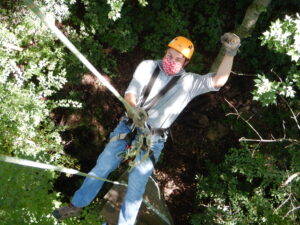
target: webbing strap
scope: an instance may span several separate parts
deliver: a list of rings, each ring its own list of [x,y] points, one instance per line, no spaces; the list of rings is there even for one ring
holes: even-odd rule
[[[158,102],[170,89],[172,89],[180,78],[182,76],[174,76],[167,84],[164,88],[160,90],[160,91],[150,102],[148,106],[144,108],[146,112]],[[141,102],[140,107],[143,107],[145,103],[156,80],[159,74],[160,70],[159,66],[157,66],[154,71],[147,86],[146,87],[143,91],[141,95],[142,95],[142,98]]]
[[[149,154],[149,157],[153,165],[154,167],[156,163],[156,162],[153,150],[151,150]]]
[[[157,66],[154,71],[147,86],[142,93],[142,97],[143,96],[140,106],[141,107],[143,107],[144,104],[149,95],[150,92],[159,74],[160,70],[159,66]]]
[[[172,78],[164,88],[160,90],[160,92],[153,98],[148,106],[144,108],[146,112],[150,110],[149,109],[157,103],[161,98],[162,97],[171,89],[172,89],[180,78],[180,76],[174,76],[176,77],[172,77]]]
[[[109,141],[110,142],[121,140],[125,140],[130,138],[129,137],[130,133],[120,133],[122,134],[118,134],[112,137]],[[154,166],[156,163],[153,150],[150,149],[149,157]],[[146,142],[144,139],[143,142],[142,148],[145,147],[146,143]],[[132,141],[131,139],[130,142]]]
[[[120,133],[122,134],[118,134],[112,137],[109,141],[110,142],[116,141],[119,140],[125,140],[127,138],[128,134],[129,133]]]

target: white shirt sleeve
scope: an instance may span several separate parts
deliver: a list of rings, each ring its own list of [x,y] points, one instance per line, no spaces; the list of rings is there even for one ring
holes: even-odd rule
[[[219,91],[220,88],[214,88],[213,83],[212,77],[216,74],[212,73],[209,73],[205,75],[203,75],[193,74],[192,86],[190,91],[192,98],[193,98],[201,94],[203,94],[212,91]]]

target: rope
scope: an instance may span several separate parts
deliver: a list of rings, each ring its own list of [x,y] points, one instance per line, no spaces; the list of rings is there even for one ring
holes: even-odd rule
[[[34,12],[41,20],[62,42],[86,67],[96,76],[103,85],[111,91],[124,106],[128,111],[139,118],[139,116],[135,109],[127,103],[127,102],[110,83],[100,74],[97,70],[86,58],[67,38],[55,25],[54,21],[46,17],[44,13],[34,4],[32,0],[24,0],[24,2],[32,12]]]
[[[142,201],[145,203],[146,207],[150,208],[153,212],[157,215],[169,225],[171,225],[171,223],[169,219],[164,215],[158,211],[155,207],[151,205],[148,201],[144,200]]]
[[[14,157],[12,157],[0,154],[0,161],[7,163],[9,163],[23,166],[36,168],[45,170],[56,171],[63,173],[77,175],[79,176],[92,178],[110,183],[127,187],[128,185],[120,182],[114,181],[100,177],[81,172],[77,170],[64,167],[56,166],[49,164],[42,163],[33,161],[31,160],[27,160]],[[171,225],[171,223],[166,216],[162,214],[153,206],[147,200],[143,199],[144,204],[163,220],[168,224]],[[156,184],[154,180],[152,181]]]
[[[107,182],[118,185],[126,186],[127,187],[128,185],[124,183],[119,183],[121,182],[114,181],[100,177],[95,176],[85,173],[81,172],[77,170],[64,167],[61,167],[43,163],[18,158],[7,156],[0,154],[0,161],[8,163],[15,164],[23,166],[32,167],[41,169],[46,170],[57,171],[63,173],[77,175],[85,177],[93,178],[99,180]]]

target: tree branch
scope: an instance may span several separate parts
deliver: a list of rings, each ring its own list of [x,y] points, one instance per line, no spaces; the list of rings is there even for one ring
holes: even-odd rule
[[[236,113],[230,113],[226,115],[232,115],[230,114],[237,115],[239,119],[240,117],[244,122],[248,124],[248,125],[257,135],[261,140],[263,139],[258,132],[249,122],[249,121],[243,118],[235,107],[225,98],[225,101],[234,109]]]
[[[6,48],[18,51],[23,51],[23,48],[20,47],[6,42],[3,42],[3,46]]]
[[[299,140],[295,139],[293,139],[285,138],[285,136],[282,138],[277,139],[273,137],[273,139],[264,139],[259,133],[252,125],[249,121],[252,117],[251,118],[247,120],[241,116],[241,115],[238,111],[233,104],[231,104],[225,97],[225,100],[229,105],[231,107],[234,109],[235,113],[229,113],[225,116],[232,115],[234,115],[243,120],[256,134],[259,138],[260,139],[250,139],[243,137],[238,140],[241,142],[243,141],[248,142],[254,142],[265,143],[282,142],[288,142],[299,143]],[[283,125],[284,133],[285,133],[285,125]]]
[[[234,31],[241,39],[249,37],[255,27],[257,21],[259,17],[262,12],[266,11],[267,8],[271,1],[272,0],[254,0],[250,6],[248,7],[245,15],[241,25]],[[215,72],[219,66],[223,58],[224,54],[224,49],[222,46],[214,62],[211,67],[210,71]]]
[[[250,139],[242,137],[238,140],[241,142],[254,142],[267,143],[282,142],[289,142],[298,143],[300,142],[296,139],[288,139],[284,138],[274,139]]]
[[[291,200],[292,194],[293,193],[290,193],[287,199],[281,204],[280,205],[280,206],[275,209],[275,213],[277,211],[282,207],[290,200]]]
[[[285,216],[286,217],[291,213],[295,211],[296,210],[300,209],[300,206],[296,207],[292,208],[294,209],[289,210]]]
[[[246,74],[240,73],[233,71],[231,71],[231,73],[239,76],[248,76],[257,77],[257,74]]]
[[[288,178],[281,186],[284,187],[286,186],[291,182],[297,177],[300,175],[300,172],[296,172],[298,173],[295,173],[289,177]]]
[[[290,111],[292,114],[292,120],[293,118],[295,122],[299,130],[300,130],[300,125],[299,125],[297,117],[297,116],[300,114],[296,115],[293,110],[290,106],[286,100],[286,99],[281,96],[280,95],[281,98],[285,103],[288,107]]]

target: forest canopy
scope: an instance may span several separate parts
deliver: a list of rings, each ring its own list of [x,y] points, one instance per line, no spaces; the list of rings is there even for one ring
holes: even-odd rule
[[[196,189],[187,211],[180,211],[179,202],[167,201],[175,224],[299,224],[300,218],[300,175],[299,151],[300,77],[300,2],[296,0],[283,1],[273,0],[260,9],[261,13],[248,35],[243,36],[239,53],[236,57],[233,72],[227,85],[217,94],[210,94],[194,100],[184,113],[192,122],[182,118],[174,126],[175,146],[167,145],[166,151],[158,165],[158,170],[169,167],[168,157],[178,149],[190,155],[179,159],[194,166],[187,182]],[[76,169],[87,172],[95,162],[97,156],[106,142],[108,133],[122,113],[122,105],[104,88],[96,84],[88,89],[90,74],[86,67],[67,49],[23,2],[5,0],[0,3],[0,154]],[[161,59],[166,49],[166,44],[177,35],[187,36],[195,43],[196,52],[186,70],[200,74],[207,74],[219,53],[221,35],[226,32],[238,32],[249,6],[265,1],[239,0],[235,1],[205,0],[131,0],[109,0],[105,1],[93,0],[34,0],[35,4],[48,15],[62,32],[117,89],[123,95],[137,64],[144,59]],[[51,215],[52,210],[70,199],[70,191],[79,186],[82,180],[63,176],[59,172],[47,171],[0,162],[0,219],[2,225],[19,224],[98,224],[103,219],[97,211],[97,201],[85,211],[82,218],[69,219],[59,223]],[[208,126],[203,128],[200,118],[206,118]],[[217,133],[223,129],[222,135]]]

